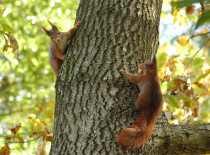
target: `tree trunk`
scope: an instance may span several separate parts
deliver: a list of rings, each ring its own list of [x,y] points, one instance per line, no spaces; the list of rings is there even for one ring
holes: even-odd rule
[[[69,49],[56,84],[56,99],[54,135],[50,155],[74,155],[72,154],[84,155],[94,154],[99,155],[108,154],[112,155],[141,154],[154,154],[159,152],[159,154],[170,153],[170,137],[163,131],[168,131],[169,125],[164,117],[159,119],[152,138],[139,149],[133,150],[126,150],[118,145],[115,138],[121,129],[129,126],[137,117],[138,113],[135,109],[135,101],[138,94],[138,90],[137,86],[129,82],[121,75],[119,71],[124,69],[131,73],[137,73],[139,64],[145,61],[149,62],[157,50],[158,46],[160,13],[161,11],[162,0],[150,0],[146,1],[142,0],[109,0],[111,1],[97,0],[93,1],[87,0],[81,0],[77,14],[77,21],[81,20],[82,24],[74,36],[70,44]]]

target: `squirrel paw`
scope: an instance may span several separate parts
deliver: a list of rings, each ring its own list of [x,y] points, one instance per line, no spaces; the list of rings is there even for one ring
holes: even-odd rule
[[[64,59],[66,56],[66,54],[64,54],[63,56],[62,54],[61,60],[65,60]]]
[[[121,70],[119,71],[125,75],[128,73],[124,70]]]
[[[77,28],[82,22],[83,21],[78,21],[76,25]]]

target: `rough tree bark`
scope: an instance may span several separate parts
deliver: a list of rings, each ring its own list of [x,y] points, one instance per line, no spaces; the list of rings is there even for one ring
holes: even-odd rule
[[[149,62],[158,49],[160,12],[161,13],[162,0],[97,0],[81,0],[78,10],[77,17],[77,21],[81,20],[83,22],[70,43],[69,50],[56,83],[56,99],[54,135],[50,153],[52,155],[71,155],[76,154],[80,155],[99,154],[121,155],[132,154],[144,154],[189,153],[192,145],[193,150],[202,153],[207,152],[208,145],[210,144],[209,137],[210,125],[202,125],[200,132],[194,133],[197,127],[189,126],[174,126],[168,125],[166,118],[163,116],[158,119],[152,138],[139,149],[133,150],[125,150],[116,143],[115,138],[116,134],[122,129],[129,126],[137,117],[138,113],[135,109],[135,102],[138,92],[138,88],[123,77],[119,71],[124,69],[132,73],[137,73],[138,65],[145,61]],[[206,135],[206,138],[201,138]]]

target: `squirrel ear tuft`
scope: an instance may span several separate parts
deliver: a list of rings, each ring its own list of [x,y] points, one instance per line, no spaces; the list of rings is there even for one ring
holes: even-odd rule
[[[45,27],[41,26],[41,28],[48,36],[49,34],[49,32]]]
[[[54,29],[58,30],[56,26],[49,21],[48,21],[52,27]]]
[[[153,56],[153,62],[156,62],[157,61],[156,54]]]

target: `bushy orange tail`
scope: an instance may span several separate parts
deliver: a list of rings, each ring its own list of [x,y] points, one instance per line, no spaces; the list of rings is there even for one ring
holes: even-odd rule
[[[138,148],[145,142],[149,140],[152,134],[152,131],[154,127],[156,118],[158,116],[153,115],[153,117],[148,120],[146,118],[143,113],[142,113],[136,121],[129,127],[122,130],[121,131],[118,135],[117,137],[117,141],[124,147],[128,149],[133,149]]]

